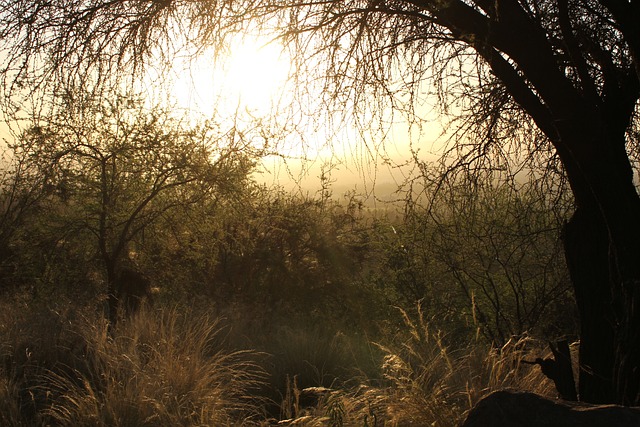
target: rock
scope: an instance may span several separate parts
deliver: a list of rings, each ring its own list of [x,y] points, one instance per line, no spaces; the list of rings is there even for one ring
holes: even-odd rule
[[[631,408],[614,405],[592,405],[581,403],[547,399],[532,393],[508,391],[499,391],[493,393],[480,401],[470,412],[461,427],[606,427],[640,427],[640,408],[635,407]]]

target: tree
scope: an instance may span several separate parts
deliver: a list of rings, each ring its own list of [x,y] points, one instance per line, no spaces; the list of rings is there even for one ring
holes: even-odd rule
[[[242,186],[253,166],[252,152],[245,141],[234,136],[235,132],[223,133],[211,123],[195,126],[188,126],[159,108],[148,110],[135,97],[115,95],[113,101],[97,99],[90,96],[67,97],[50,115],[38,118],[22,135],[20,146],[31,158],[31,169],[47,177],[47,184],[56,200],[57,216],[66,232],[73,230],[79,234],[89,234],[106,275],[109,315],[112,323],[116,321],[118,309],[118,276],[125,266],[145,230],[179,209],[183,210],[204,200],[213,200]]]
[[[566,205],[549,199],[548,194],[534,182],[518,183],[507,177],[498,180],[494,172],[493,180],[485,179],[472,182],[468,179],[450,180],[433,195],[426,197],[429,206],[423,207],[415,199],[407,210],[405,247],[408,255],[417,259],[411,263],[433,273],[416,275],[430,286],[438,285],[438,289],[429,293],[436,303],[450,302],[450,309],[436,314],[437,318],[448,317],[451,322],[466,316],[482,335],[496,346],[501,347],[512,338],[526,333],[549,340],[577,333],[575,305],[572,299],[569,278],[562,254],[562,243],[559,238]],[[426,313],[432,301],[425,301],[421,307]],[[441,179],[434,177],[436,184]]]
[[[640,3],[622,0],[450,0],[248,1],[200,2],[158,1],[4,1],[2,7],[1,37],[7,65],[3,69],[5,88],[34,87],[52,77],[58,83],[87,82],[86,75],[96,76],[114,64],[140,64],[155,48],[167,53],[172,28],[199,45],[223,45],[228,31],[243,30],[253,21],[275,30],[309,62],[297,68],[314,82],[312,73],[324,72],[324,101],[342,111],[362,112],[361,107],[404,107],[414,119],[412,108],[429,78],[434,78],[443,109],[462,120],[453,140],[459,167],[478,167],[492,154],[514,149],[534,154],[546,151],[559,161],[575,198],[576,210],[564,231],[565,253],[581,319],[580,398],[592,402],[640,404],[640,200],[634,184],[632,160],[637,153],[637,112],[640,89]]]
[[[24,268],[18,261],[21,243],[20,235],[24,228],[24,224],[35,215],[45,209],[42,205],[42,201],[48,196],[48,190],[46,184],[46,176],[30,168],[29,150],[21,150],[19,146],[9,146],[0,158],[4,169],[0,171],[0,291],[15,287],[22,282],[21,277],[24,277]]]

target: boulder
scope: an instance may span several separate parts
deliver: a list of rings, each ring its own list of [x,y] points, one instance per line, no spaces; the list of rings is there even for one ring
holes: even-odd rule
[[[532,393],[509,391],[504,390],[493,393],[480,401],[470,412],[461,427],[610,427],[640,427],[640,408],[633,408],[614,405],[595,405],[557,400],[551,400]]]

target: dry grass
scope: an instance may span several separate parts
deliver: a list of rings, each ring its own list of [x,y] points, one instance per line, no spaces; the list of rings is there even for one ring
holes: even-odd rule
[[[483,397],[494,391],[509,388],[530,391],[549,396],[554,395],[553,384],[535,367],[522,363],[522,359],[531,359],[539,355],[542,347],[532,339],[525,337],[511,340],[501,348],[488,349],[478,343],[455,351],[449,350],[443,343],[442,334],[431,330],[418,309],[418,319],[414,321],[403,311],[408,337],[398,346],[380,346],[385,354],[382,368],[385,380],[382,385],[362,385],[352,390],[336,390],[326,395],[310,417],[308,411],[300,416],[298,425],[316,426],[321,419],[328,426],[458,426],[471,408]]]
[[[252,391],[263,379],[262,371],[255,362],[257,354],[246,351],[226,351],[222,345],[217,322],[201,316],[189,316],[173,310],[162,314],[146,312],[118,325],[111,337],[107,332],[106,323],[98,317],[70,320],[58,317],[57,325],[38,330],[33,323],[29,336],[22,335],[21,340],[14,340],[13,351],[5,356],[13,366],[0,383],[0,394],[8,395],[6,401],[2,409],[20,426],[20,419],[27,425],[53,424],[67,426],[200,426],[253,425],[262,415],[257,408],[262,406],[252,396]],[[57,338],[45,347],[38,344],[40,334],[54,332]],[[19,355],[25,351],[30,354],[26,360]]]
[[[1,319],[3,368],[0,377],[0,425],[7,426],[231,426],[268,425],[276,423],[265,414],[266,402],[257,397],[259,388],[266,379],[258,363],[262,356],[252,351],[232,351],[227,349],[216,320],[169,310],[164,312],[145,312],[121,324],[109,336],[106,323],[97,313],[63,314],[51,311],[15,313]],[[341,388],[304,388],[298,377],[290,376],[281,409],[282,417],[288,418],[288,425],[313,426],[454,426],[459,424],[472,406],[492,391],[508,388],[531,391],[544,395],[554,395],[553,386],[534,366],[521,363],[541,355],[541,346],[528,337],[511,340],[501,348],[489,349],[477,342],[455,350],[445,345],[441,332],[431,330],[419,310],[414,320],[403,311],[405,325],[401,336],[377,347],[382,353],[381,365],[382,379],[354,378]],[[302,402],[309,393],[318,393],[311,406]],[[294,372],[300,361],[292,361],[287,370]]]

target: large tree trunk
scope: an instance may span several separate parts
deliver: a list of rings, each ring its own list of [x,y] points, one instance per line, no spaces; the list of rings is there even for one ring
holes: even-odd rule
[[[612,304],[612,291],[609,285],[609,241],[606,227],[600,216],[579,208],[565,226],[564,235],[565,255],[580,316],[580,335],[581,341],[579,357],[579,392],[580,400],[595,403],[608,403],[616,401],[613,384],[613,371],[615,355],[615,317]]]
[[[632,181],[632,171],[624,146],[623,131],[616,142],[610,134],[600,133],[600,144],[593,143],[599,134],[586,125],[582,130],[574,133],[582,136],[580,143],[571,144],[570,151],[563,159],[576,200],[577,210],[564,229],[565,253],[580,315],[581,332],[579,388],[581,401],[593,403],[621,403],[627,405],[640,405],[640,293],[638,287],[640,283],[640,200]]]
[[[612,263],[612,271],[614,291],[614,305],[617,310],[616,347],[613,378],[619,404],[640,406],[640,255],[640,203],[636,197],[636,203],[620,212],[622,218],[616,225],[617,231],[622,237],[623,243],[612,245],[610,262]]]

